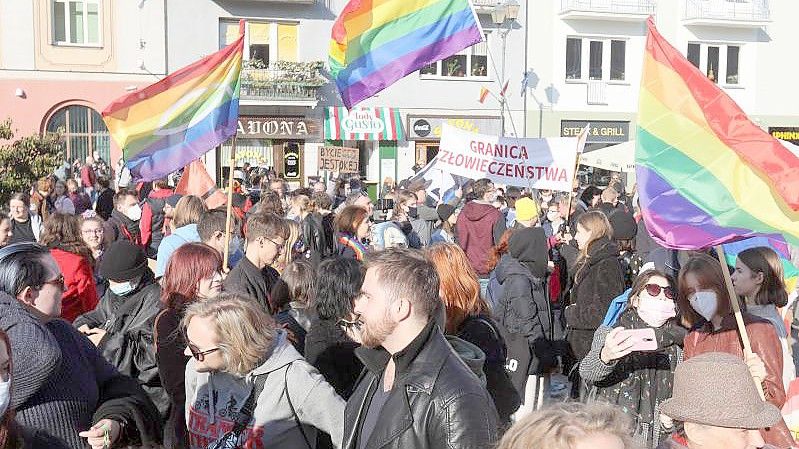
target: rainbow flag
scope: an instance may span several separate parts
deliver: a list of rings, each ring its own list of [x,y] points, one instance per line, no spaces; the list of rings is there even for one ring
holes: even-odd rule
[[[636,153],[638,190],[643,218],[650,234],[661,244],[675,249],[699,249],[759,235],[781,234],[788,243],[799,246],[799,215],[795,210],[799,205],[799,158],[749,119],[730,97],[696,68],[661,36],[650,18],[639,101]]]
[[[799,280],[799,269],[791,261],[790,247],[781,236],[763,236],[748,239],[723,245],[727,264],[734,267],[737,259],[738,254],[749,248],[762,247],[772,248],[779,257],[783,270],[786,289],[789,293],[794,291]]]
[[[161,178],[183,167],[234,135],[237,131],[244,32],[244,21],[240,21],[240,38],[225,48],[173,73],[156,83],[117,99],[106,108],[102,114],[110,134],[123,151],[123,158],[134,179],[138,181],[151,181]]]
[[[450,56],[483,40],[483,36],[479,21],[468,0],[350,0],[334,24],[331,35],[329,65],[345,106],[349,108],[374,95],[410,73],[420,69],[427,65]]]

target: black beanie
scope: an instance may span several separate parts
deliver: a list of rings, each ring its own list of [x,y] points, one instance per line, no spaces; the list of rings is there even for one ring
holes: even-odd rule
[[[636,236],[637,230],[637,224],[632,214],[620,209],[614,209],[607,215],[613,231],[613,238],[617,240],[631,240]]]
[[[99,272],[100,276],[115,282],[125,282],[136,278],[144,274],[147,268],[147,258],[144,252],[141,248],[126,240],[120,240],[115,242],[103,253],[99,268]]]

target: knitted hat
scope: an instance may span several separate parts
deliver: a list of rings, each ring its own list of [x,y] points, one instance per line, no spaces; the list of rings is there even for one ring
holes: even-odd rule
[[[696,356],[678,365],[674,373],[674,381],[672,397],[664,402],[661,407],[662,413],[675,420],[721,427],[744,429],[760,429],[773,426],[781,420],[780,410],[760,397],[753,379],[745,362],[732,354],[711,352]]]
[[[144,274],[147,268],[147,258],[144,252],[141,248],[126,240],[118,240],[112,244],[104,253],[99,267],[99,273],[101,277],[117,282],[125,282],[136,278]]]
[[[442,204],[437,207],[437,213],[441,221],[447,221],[454,212],[455,210],[454,206],[447,204]]]
[[[524,197],[517,200],[515,204],[516,214],[516,221],[527,221],[532,220],[538,218],[539,214],[539,208],[535,201],[528,197]]]

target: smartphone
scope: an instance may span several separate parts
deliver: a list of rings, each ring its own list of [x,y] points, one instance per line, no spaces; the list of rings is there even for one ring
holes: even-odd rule
[[[633,338],[634,343],[632,349],[634,351],[655,351],[658,347],[655,331],[653,328],[645,328],[641,329],[626,329],[619,332],[619,336],[622,340],[625,337]]]

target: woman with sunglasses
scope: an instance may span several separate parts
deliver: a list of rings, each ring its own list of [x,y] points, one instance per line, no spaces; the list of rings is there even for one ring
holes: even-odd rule
[[[684,325],[692,330],[685,339],[684,350],[684,359],[708,352],[726,352],[739,357],[746,362],[754,379],[761,387],[766,401],[771,403],[781,409],[786,400],[783,378],[783,356],[778,337],[774,327],[770,322],[745,312],[743,316],[745,327],[751,343],[752,354],[745,354],[739,336],[735,317],[732,310],[731,301],[721,268],[718,260],[706,254],[695,254],[682,266],[679,276],[678,306],[683,317]],[[766,443],[779,448],[787,448],[796,444],[783,420],[776,425],[760,432]]]
[[[643,446],[653,448],[671,432],[660,425],[659,405],[672,395],[673,371],[681,357],[683,341],[687,332],[676,320],[676,290],[674,280],[657,270],[648,270],[638,276],[632,287],[627,308],[621,314],[615,328],[600,326],[595,333],[591,349],[580,364],[580,375],[591,388],[591,393],[601,400],[619,405],[633,420],[635,425],[633,436]],[[653,329],[657,348],[649,351],[641,351],[640,337],[629,333],[630,330],[642,330]]]
[[[185,370],[189,357],[184,355],[186,343],[180,331],[180,322],[184,315],[186,307],[193,302],[205,300],[216,296],[222,291],[222,260],[218,252],[211,247],[201,243],[189,243],[180,247],[172,254],[162,281],[161,298],[163,309],[155,319],[154,336],[156,351],[156,361],[161,382],[170,400],[170,406],[164,434],[165,447],[176,448],[188,448],[185,414]]]
[[[82,238],[80,223],[78,216],[56,212],[50,215],[44,223],[39,242],[49,248],[53,257],[59,265],[64,276],[66,288],[62,297],[62,318],[71,322],[81,315],[91,311],[98,305],[99,298],[94,275],[94,259],[91,251]]]

